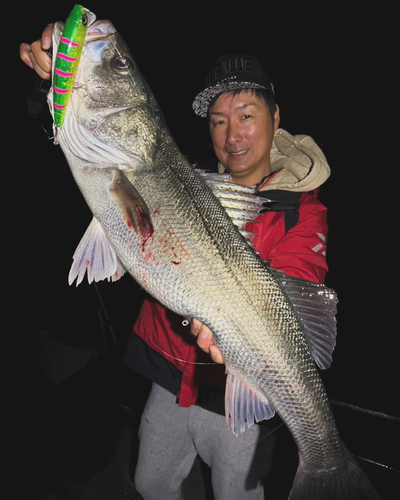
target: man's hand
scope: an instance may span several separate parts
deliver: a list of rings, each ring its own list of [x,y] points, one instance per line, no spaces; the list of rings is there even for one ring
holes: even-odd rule
[[[52,30],[53,24],[48,24],[44,31],[43,31],[41,39],[36,41],[31,44],[23,43],[20,46],[20,56],[22,61],[30,67],[35,70],[40,77],[45,80],[49,80],[51,72],[51,59],[46,52],[51,48],[52,38]]]
[[[192,318],[191,321],[191,333],[197,337],[197,343],[200,348],[204,351],[210,354],[213,361],[222,365],[224,362],[222,354],[220,350],[214,343],[214,338],[213,334],[209,328],[196,319]]]

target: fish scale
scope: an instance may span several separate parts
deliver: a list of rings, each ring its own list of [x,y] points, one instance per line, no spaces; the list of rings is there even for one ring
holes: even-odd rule
[[[108,247],[101,261],[113,255],[141,286],[169,309],[185,317],[197,317],[213,331],[216,343],[224,356],[227,372],[226,406],[227,422],[236,434],[259,420],[272,417],[275,409],[291,432],[299,450],[299,464],[289,500],[378,500],[379,496],[339,438],[326,394],[315,364],[329,365],[336,335],[336,294],[325,287],[286,276],[268,267],[251,248],[230,218],[218,198],[226,182],[216,183],[216,193],[180,152],[170,134],[150,89],[140,73],[126,45],[109,21],[97,21],[89,26],[76,78],[77,84],[68,107],[58,140],[76,181],[94,217],[90,229],[78,245],[70,275],[70,281],[82,278],[86,270],[95,280],[120,278],[122,267],[96,264],[90,259],[93,249]],[[61,30],[56,24],[53,34],[54,47],[58,45]],[[236,196],[246,205],[245,197]],[[255,211],[251,202],[249,211]]]

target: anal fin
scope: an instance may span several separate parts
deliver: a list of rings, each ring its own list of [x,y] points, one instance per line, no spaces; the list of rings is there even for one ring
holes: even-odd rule
[[[227,425],[231,428],[232,432],[236,435],[245,431],[246,427],[250,427],[253,423],[272,418],[275,414],[275,410],[270,405],[266,399],[262,399],[246,384],[233,375],[228,370],[227,377],[225,399],[225,409]]]

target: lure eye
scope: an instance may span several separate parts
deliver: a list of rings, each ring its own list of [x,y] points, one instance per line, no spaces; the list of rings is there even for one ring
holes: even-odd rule
[[[81,21],[84,26],[86,26],[88,23],[88,17],[86,13],[83,13],[82,16]]]
[[[120,74],[124,75],[129,73],[133,68],[133,64],[130,59],[127,58],[119,55],[112,60],[112,66],[115,71]]]

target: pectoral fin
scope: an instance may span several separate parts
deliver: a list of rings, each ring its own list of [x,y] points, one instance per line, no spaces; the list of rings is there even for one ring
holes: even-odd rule
[[[73,256],[73,262],[68,279],[70,286],[77,277],[76,287],[80,284],[83,279],[86,271],[89,283],[106,279],[114,281],[118,280],[125,272],[113,248],[109,242],[100,224],[97,219],[93,218],[78,246]]]
[[[120,212],[127,227],[136,233],[145,241],[153,235],[154,231],[149,212],[145,202],[139,193],[128,179],[126,175],[121,171],[117,170],[114,175],[113,180],[109,188],[111,197]]]

